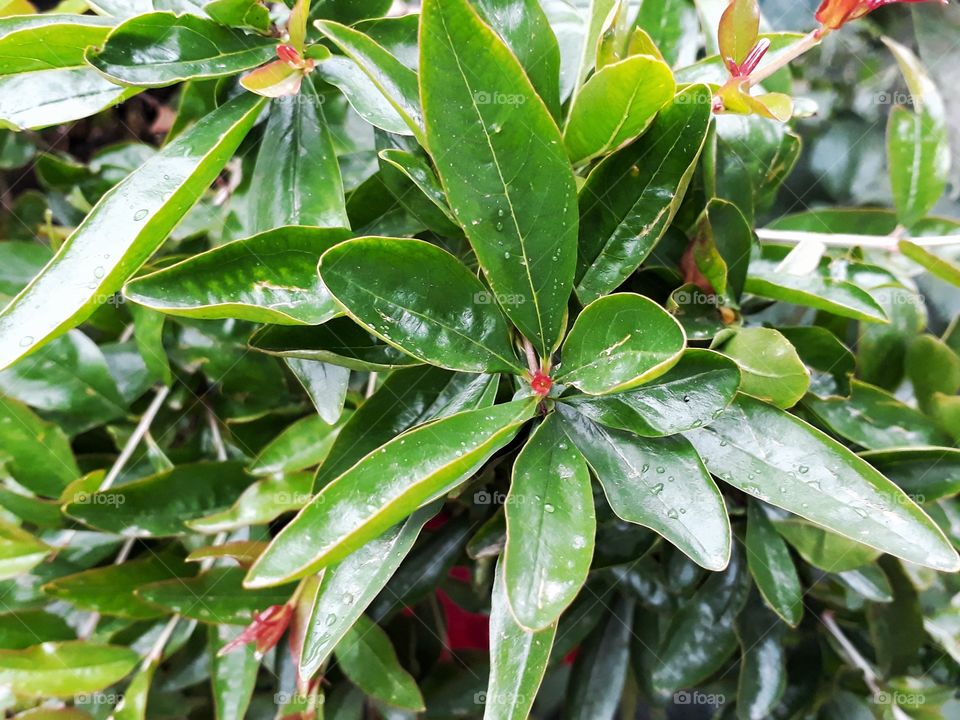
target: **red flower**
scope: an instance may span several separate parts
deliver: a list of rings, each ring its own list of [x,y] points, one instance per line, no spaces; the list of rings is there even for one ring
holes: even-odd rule
[[[532,376],[530,382],[532,388],[536,394],[542,397],[546,397],[549,393],[552,387],[553,382],[549,375],[539,370],[534,374]]]
[[[900,2],[927,2],[931,0],[823,0],[816,14],[816,19],[827,29],[834,30],[839,28],[849,21],[859,18],[882,6]],[[947,4],[947,0],[938,0],[943,4]]]
[[[238,636],[220,650],[219,655],[224,655],[246,644],[256,643],[257,653],[264,654],[277,644],[287,629],[293,617],[294,609],[292,605],[287,604],[272,606],[257,614],[249,626]]]

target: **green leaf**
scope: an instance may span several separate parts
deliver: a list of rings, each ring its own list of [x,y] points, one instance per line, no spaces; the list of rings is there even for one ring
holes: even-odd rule
[[[27,573],[47,556],[51,548],[20,527],[0,521],[0,581],[16,577]],[[0,669],[0,677],[2,677],[2,669]]]
[[[260,0],[212,0],[204,5],[204,11],[218,23],[229,26],[250,28],[262,33],[269,32],[271,24],[269,10]]]
[[[46,643],[23,650],[0,651],[0,684],[10,688],[16,693],[33,697],[70,697],[74,695],[99,691],[119,681],[131,672],[140,658],[135,652],[125,647],[77,642]]]
[[[671,435],[708,424],[722,413],[733,400],[740,385],[740,371],[735,362],[719,353],[698,349],[687,349],[673,368],[655,380],[629,392],[600,397],[568,396],[561,400],[576,408],[578,412],[603,425],[631,432],[644,437],[657,437]]]
[[[449,207],[442,185],[431,167],[426,160],[415,154],[397,149],[384,149],[378,155],[385,161],[402,172],[444,215],[452,224],[456,224],[456,219]]]
[[[910,448],[877,450],[860,453],[861,457],[894,482],[918,503],[927,503],[956,496],[960,491],[960,450],[943,447],[916,447]]]
[[[81,474],[73,455],[69,440],[60,428],[39,418],[26,406],[12,399],[0,396],[0,462],[8,473],[21,485],[32,492],[49,497],[58,497],[68,484],[78,478]]]
[[[253,475],[285,475],[319,465],[325,460],[337,436],[339,428],[330,426],[321,416],[313,415],[302,419],[291,425],[262,449],[248,469]]]
[[[421,366],[393,372],[372,397],[368,398],[343,426],[326,460],[317,473],[315,487],[322,487],[343,473],[365,456],[391,440],[399,434],[421,424],[460,412],[492,405],[497,391],[498,383],[495,376],[453,373],[431,366]]]
[[[649,298],[629,293],[620,293],[598,299],[586,307],[579,315],[562,348],[562,363],[556,378],[561,383],[574,385],[586,393],[596,395],[625,391],[661,376],[680,360],[686,341],[685,333],[677,320]]]
[[[578,45],[576,51],[578,56],[573,70],[574,76],[572,93],[574,100],[591,71],[595,66],[597,51],[607,22],[617,4],[617,0],[589,0],[584,8],[585,12],[578,13],[577,22]]]
[[[322,362],[292,358],[286,358],[285,363],[306,391],[319,415],[328,424],[335,424],[341,417],[350,380],[350,373],[348,369]]]
[[[159,662],[154,660],[141,665],[126,688],[120,700],[109,717],[109,720],[145,720],[146,716],[148,696],[156,669]]]
[[[741,391],[785,409],[793,406],[804,396],[810,384],[810,375],[792,344],[776,330],[765,328],[746,328],[740,330],[728,341],[722,345],[723,353],[737,362],[742,374]]]
[[[414,679],[400,664],[390,639],[382,629],[366,617],[361,615],[337,646],[335,653],[338,666],[350,680],[368,695],[393,707],[421,711],[425,709],[423,698]]]
[[[383,238],[362,238],[345,242],[325,253],[320,263],[320,275],[329,291],[354,319],[386,342],[424,362],[464,372],[523,372],[517,362],[510,342],[508,325],[482,284],[462,263],[445,251],[424,241]]]
[[[322,20],[314,23],[318,30],[348,56],[375,86],[406,125],[408,132],[414,135],[424,145],[423,121],[417,75],[373,39],[359,31],[337,22]]]
[[[931,419],[880,389],[855,380],[851,383],[851,394],[849,398],[834,398],[820,399],[809,396],[803,401],[803,407],[813,413],[815,417],[833,433],[862,447],[873,450],[914,446],[937,446],[950,444],[948,436]]]
[[[663,236],[679,209],[705,142],[711,118],[711,92],[705,85],[693,85],[677,95],[672,103],[663,109],[643,137],[602,161],[590,174],[579,195],[580,227],[576,290],[581,302],[588,303],[616,289],[639,267]],[[649,157],[662,158],[658,163],[648,162]]]
[[[924,618],[924,630],[956,661],[960,661],[960,609],[954,606],[937,611],[933,616]]]
[[[188,527],[200,533],[211,534],[226,532],[253,525],[267,524],[286,512],[298,511],[312,498],[313,479],[310,473],[295,473],[274,477],[268,477],[250,484],[229,508],[185,522]]]
[[[500,37],[519,61],[537,92],[555,118],[560,115],[560,51],[557,41],[544,12],[537,0],[474,0],[473,5],[484,20]]]
[[[0,613],[0,650],[21,650],[37,644],[55,641],[66,641],[75,639],[76,634],[61,616],[41,610],[31,609]]]
[[[602,486],[612,509],[623,520],[651,528],[676,546],[699,565],[715,571],[727,566],[731,545],[729,520],[719,491],[691,445],[680,436],[661,438],[643,438],[624,431],[605,428],[578,414],[561,406],[559,410],[564,420],[564,430],[584,456]]]
[[[916,292],[898,285],[885,284],[871,290],[871,294],[883,309],[889,320],[889,324],[864,323],[860,325],[857,346],[857,376],[861,380],[889,391],[895,391],[904,378],[906,350],[911,339],[926,327],[927,313],[923,298]]]
[[[181,464],[171,470],[125,484],[117,488],[91,494],[83,493],[63,508],[66,514],[92,527],[130,537],[168,537],[187,533],[186,522],[227,508],[252,481],[243,471],[243,464],[238,462]]]
[[[135,16],[117,26],[99,48],[92,48],[85,53],[87,62],[109,78],[119,83],[141,87],[162,87],[189,80],[216,78],[235,74],[255,67],[275,58],[276,41],[262,36],[246,34],[223,26],[211,20],[190,14],[177,15],[171,12],[157,12]]]
[[[823,433],[789,414],[746,396],[741,396],[722,417],[707,427],[687,434],[713,474],[749,495],[796,514],[855,541],[927,567],[949,571],[960,568],[960,559],[936,526],[906,494],[863,460]]]
[[[773,613],[753,594],[737,618],[735,628],[740,643],[742,656],[738,681],[736,710],[738,720],[764,720],[773,714],[787,686],[786,653],[783,643],[784,627]]]
[[[935,276],[956,286],[960,286],[960,267],[949,260],[940,257],[922,246],[907,240],[900,240],[897,245],[901,253],[923,267]]]
[[[749,501],[745,545],[748,568],[761,595],[768,606],[791,627],[796,627],[802,618],[803,610],[803,590],[793,561],[786,544],[758,502]]]
[[[135,303],[171,315],[204,319],[232,318],[254,322],[287,325],[320,325],[339,315],[341,311],[317,276],[316,267],[322,253],[350,236],[349,231],[306,227],[284,227],[223,245],[132,281],[124,287],[124,296]]]
[[[225,624],[244,625],[250,623],[255,615],[268,607],[286,603],[294,590],[294,586],[287,586],[250,590],[242,586],[244,571],[234,567],[219,567],[210,570],[194,578],[163,581],[141,587],[137,592],[139,598],[169,613],[176,613],[188,618],[211,624]]]
[[[637,55],[605,67],[590,78],[576,97],[564,135],[564,142],[571,160],[576,164],[581,164],[606,153],[639,136],[649,127],[657,113],[673,99],[677,88],[670,68],[662,61],[646,55]]]
[[[301,577],[340,560],[426,503],[449,492],[514,436],[536,409],[533,401],[517,401],[495,407],[466,411],[422,426],[401,435],[370,454],[328,485],[277,536],[249,573],[246,583],[251,587],[264,587]]]
[[[316,66],[315,74],[327,83],[338,88],[354,110],[368,123],[387,132],[398,135],[411,135],[412,131],[404,119],[374,83],[355,62],[346,57],[335,55]]]
[[[109,19],[83,15],[52,14],[0,18],[0,54],[5,58],[1,75],[16,75],[53,68],[80,66],[84,65],[84,51],[88,46],[101,44],[108,34],[113,24]]]
[[[794,274],[780,268],[780,261],[766,258],[756,258],[750,263],[749,272],[745,287],[746,292],[762,297],[827,311],[836,315],[864,321],[883,322],[887,319],[883,309],[868,292],[852,283],[827,277],[819,272],[803,275]]]
[[[918,406],[923,412],[931,413],[934,395],[938,393],[949,396],[955,395],[960,389],[960,356],[941,340],[931,335],[921,335],[913,338],[908,347],[905,362],[907,374],[911,381]]]
[[[59,578],[43,586],[43,592],[47,595],[68,602],[81,609],[108,615],[140,620],[162,617],[162,613],[139,599],[134,592],[141,586],[163,580],[190,576],[195,572],[178,557],[163,553],[136,560],[89,570]]]
[[[298,327],[268,326],[257,332],[250,339],[251,347],[262,352],[288,359],[299,359],[324,362],[334,365],[360,371],[381,371],[421,364],[418,360],[371,335],[349,318],[338,318],[316,327]]]
[[[216,720],[228,720],[245,717],[255,686],[260,664],[260,660],[253,645],[247,645],[224,655],[218,653],[244,630],[233,626],[217,624],[209,627],[208,632],[211,669],[210,673]]]
[[[811,391],[821,396],[833,394],[846,396],[850,394],[850,380],[856,367],[856,359],[852,352],[827,328],[816,326],[795,326],[789,327],[779,326],[778,330],[794,347],[805,365],[823,375],[811,371]]]
[[[662,646],[656,650],[656,664],[650,671],[650,681],[655,692],[661,696],[667,696],[682,688],[695,687],[723,665],[738,645],[734,627],[735,617],[746,601],[749,588],[749,582],[741,551],[737,550],[731,557],[730,565],[721,573],[711,574],[695,593],[674,612],[663,634]]]
[[[328,659],[344,635],[382,590],[412,548],[423,526],[436,511],[435,507],[427,506],[419,510],[404,522],[389,530],[381,536],[365,544],[338,563],[325,570],[307,622],[299,663],[300,677],[313,677]]]
[[[531,632],[518,625],[509,607],[503,569],[498,563],[491,593],[490,632],[491,648],[490,652],[491,668],[485,697],[484,720],[524,720],[528,718],[546,669],[557,628],[556,622],[537,632]]]
[[[602,626],[588,636],[581,647],[571,671],[571,679],[567,688],[564,718],[571,720],[613,720],[624,686],[629,667],[630,649],[635,601],[621,596],[609,610]]]
[[[738,208],[730,202],[714,198],[710,200],[697,222],[693,246],[693,256],[699,270],[708,280],[718,295],[729,297],[735,303],[739,303],[745,285],[750,257],[755,241],[754,232]]]
[[[423,5],[421,32],[421,83],[428,144],[455,214],[467,234],[496,298],[512,321],[545,358],[554,347],[560,336],[573,279],[577,223],[573,172],[563,150],[560,133],[517,59],[465,0],[426,0]]]
[[[510,609],[520,627],[532,631],[543,630],[554,624],[561,614],[577,595],[586,579],[593,555],[596,524],[589,472],[585,459],[564,434],[559,416],[551,413],[533,433],[515,461],[509,494],[506,500],[506,541],[503,569]]]
[[[647,32],[658,49],[672,67],[687,65],[695,59],[700,43],[700,30],[696,10],[687,0],[664,0],[660,3],[646,2],[642,4],[636,19],[636,27]]]
[[[840,573],[863,567],[875,561],[881,554],[874,548],[852,541],[846,537],[836,534],[816,525],[800,519],[776,520],[775,527],[778,533],[783,536],[805,561],[815,567],[828,572]]]
[[[209,184],[216,178],[256,119],[261,107],[261,99],[245,96],[224,105],[178,137],[105,195],[61,247],[54,259],[0,314],[0,368],[8,366],[27,353],[86,319],[101,305],[108,300],[160,245]],[[57,303],[49,303],[49,297],[57,297]]]

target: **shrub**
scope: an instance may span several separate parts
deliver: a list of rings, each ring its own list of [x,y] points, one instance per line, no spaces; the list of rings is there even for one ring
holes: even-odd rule
[[[24,0],[0,1],[0,167],[4,168],[0,335],[0,709],[21,718],[575,718],[722,716],[732,718],[954,717],[960,671],[957,494],[960,490],[960,330],[956,321],[960,222],[931,214],[951,207],[950,98],[939,91],[955,7],[878,8],[895,0],[828,0],[799,14],[807,35],[762,23],[757,1],[424,0],[404,15],[387,0],[299,0],[293,7],[256,0],[66,0],[45,13]]]

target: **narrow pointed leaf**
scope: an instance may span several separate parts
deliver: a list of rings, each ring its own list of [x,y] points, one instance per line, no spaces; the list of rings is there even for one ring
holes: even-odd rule
[[[498,301],[521,332],[532,341],[543,356],[549,353],[559,339],[573,279],[577,221],[573,172],[563,150],[560,134],[546,107],[539,98],[517,59],[465,0],[425,0],[421,20],[421,83],[428,144],[455,214],[471,242]]]
[[[158,663],[154,660],[139,668],[126,688],[119,702],[107,720],[145,720],[146,716],[148,696]]]
[[[687,434],[714,475],[750,495],[796,514],[855,541],[927,567],[948,571],[960,569],[960,558],[934,523],[905,493],[871,466],[838,443],[798,418],[747,396],[740,396],[722,417],[707,427]]]
[[[342,313],[316,274],[316,266],[323,252],[349,237],[349,231],[308,227],[285,227],[226,244],[130,282],[124,288],[125,297],[138,304],[166,314],[204,319],[232,318],[254,322],[287,325],[320,325]]]
[[[23,650],[11,651],[0,651],[0,685],[10,688],[16,693],[33,697],[69,697],[79,694],[99,691],[120,680],[132,671],[139,659],[135,652],[125,647],[77,642],[45,643]]]
[[[0,74],[5,75],[19,74],[59,67],[83,66],[84,62],[84,52],[88,46],[101,44],[110,31],[113,22],[106,18],[84,15],[56,14],[39,14],[0,19],[0,54],[5,60]]]
[[[543,630],[554,624],[561,614],[577,595],[586,578],[592,561],[596,523],[589,472],[585,459],[564,433],[559,415],[552,414],[535,430],[514,463],[510,492],[506,501],[506,543],[503,568],[510,608],[520,626],[531,631]]]
[[[20,527],[0,521],[0,581],[26,574],[37,565],[51,552],[51,548]]]
[[[613,511],[624,520],[651,528],[675,545],[698,564],[714,571],[726,567],[731,551],[730,526],[722,496],[691,445],[678,436],[666,438],[642,438],[627,432],[605,428],[575,412],[561,407],[565,432],[581,451],[601,484]]]
[[[185,523],[191,529],[204,534],[213,534],[230,531],[249,526],[266,524],[287,512],[296,512],[312,498],[313,479],[310,473],[293,473],[275,477],[264,478],[249,485],[231,506],[221,511],[190,520]]]
[[[491,300],[481,282],[457,259],[442,249],[423,241],[382,238],[361,238],[343,243],[324,254],[320,266],[320,275],[329,291],[354,319],[383,340],[424,362],[464,372],[521,372],[510,342],[507,320]]]
[[[716,419],[733,400],[740,384],[740,371],[734,362],[719,353],[698,349],[687,349],[673,368],[659,378],[631,391],[610,395],[594,397],[580,396],[564,397],[564,402],[574,407],[577,411],[602,425],[628,431],[644,437],[658,437],[671,435],[706,425]]]
[[[579,195],[580,227],[576,290],[581,302],[588,303],[620,286],[640,265],[660,240],[678,210],[705,142],[711,118],[711,93],[705,85],[693,85],[679,93],[671,104],[666,106],[643,137],[602,161],[590,174]]]
[[[101,47],[89,50],[86,55],[87,62],[111,79],[123,84],[144,87],[161,87],[193,79],[215,78],[234,74],[255,67],[275,58],[276,40],[250,34],[222,26],[211,20],[190,14],[177,15],[171,12],[155,12],[134,17],[115,27]]]
[[[528,717],[544,675],[557,629],[556,621],[536,633],[519,626],[509,608],[503,568],[498,563],[491,595],[490,633],[491,659],[490,676],[485,698],[484,720],[524,720]]]
[[[248,469],[253,475],[284,475],[316,466],[322,463],[329,453],[339,431],[339,427],[331,427],[324,419],[317,415],[311,415],[296,422],[291,425],[262,449]]]
[[[307,393],[320,417],[328,424],[335,424],[342,415],[351,373],[348,369],[322,362],[293,358],[287,358],[285,362]]]
[[[400,664],[390,639],[384,631],[365,616],[360,616],[338,645],[335,652],[338,665],[347,677],[368,695],[393,707],[417,711],[425,709],[422,695],[413,678]]]
[[[767,605],[792,627],[798,626],[803,613],[803,592],[795,565],[786,544],[758,503],[751,501],[748,508],[748,519],[745,545],[748,568],[760,593]]]
[[[35,348],[83,321],[112,296],[164,241],[168,234],[221,171],[257,117],[262,102],[252,96],[238,98],[208,115],[190,130],[178,137],[105,195],[62,246],[52,261],[0,314],[0,368],[6,367]],[[49,303],[49,297],[57,297],[57,303]]]
[[[442,185],[433,170],[425,160],[418,156],[411,153],[396,149],[388,149],[380,152],[380,157],[404,173],[423,193],[451,222],[456,223],[456,219],[449,207]]]
[[[860,453],[860,456],[893,481],[918,503],[928,503],[960,494],[960,450],[943,447],[920,447],[883,450]]]
[[[603,68],[588,80],[575,100],[564,134],[564,142],[572,162],[579,164],[606,153],[639,136],[649,127],[657,113],[672,100],[676,91],[676,85],[670,68],[661,60],[645,55],[636,55]]]
[[[562,350],[562,364],[557,375],[557,381],[575,386],[587,393],[596,395],[620,392],[634,388],[665,373],[680,359],[686,340],[685,333],[676,319],[653,301],[640,295],[620,293],[596,300],[581,312],[565,341]]]
[[[530,401],[517,401],[491,408],[467,411],[422,426],[400,436],[370,454],[324,488],[314,500],[276,536],[268,549],[251,570],[245,583],[251,587],[264,587],[301,577],[340,560],[410,514],[419,507],[456,487],[471,472],[511,439],[534,412],[535,404]]]
[[[219,653],[227,644],[235,639],[244,629],[233,626],[219,624],[208,627],[211,669],[210,676],[216,720],[230,720],[244,717],[254,691],[260,663],[254,645],[248,645],[222,656]]]

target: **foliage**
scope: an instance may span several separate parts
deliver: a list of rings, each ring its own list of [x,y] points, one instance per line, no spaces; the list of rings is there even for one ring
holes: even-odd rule
[[[749,0],[429,0],[401,9],[384,0],[66,0],[41,12],[28,0],[0,0],[0,234],[0,710],[15,718],[548,718],[679,717],[688,710],[723,718],[960,717],[960,555],[960,299],[959,226],[951,148],[957,129],[940,62],[958,59],[941,26],[960,28],[958,9],[880,0],[825,0],[819,6]]]

